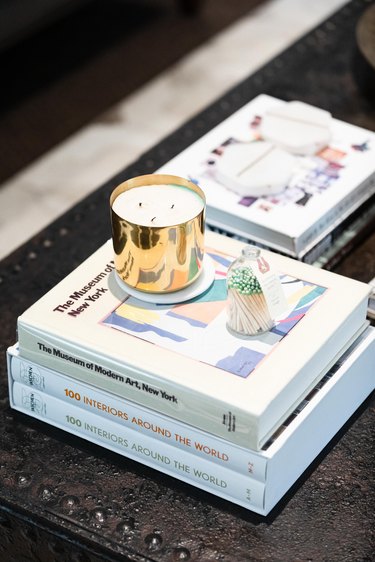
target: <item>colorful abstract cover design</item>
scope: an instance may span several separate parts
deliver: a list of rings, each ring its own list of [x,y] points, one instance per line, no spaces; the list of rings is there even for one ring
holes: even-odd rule
[[[241,182],[239,192],[235,188],[239,179],[235,164],[242,154],[245,172],[249,164],[246,158],[247,149],[264,140],[262,136],[262,122],[267,111],[286,104],[281,100],[261,93],[157,170],[158,173],[179,175],[187,178],[199,185],[205,194],[207,203],[207,224],[212,228],[231,233],[300,259],[349,216],[374,193],[374,170],[375,136],[373,132],[332,118],[330,128],[331,137],[328,145],[313,154],[293,155],[295,161],[289,177],[276,193],[259,196],[254,195],[243,196],[245,185]],[[231,171],[228,154],[232,154],[234,165]]]
[[[226,327],[226,272],[233,258],[212,249],[206,249],[207,253],[214,262],[215,272],[214,282],[205,293],[185,303],[172,305],[150,304],[130,296],[102,321],[102,324],[119,330],[175,352],[209,364],[233,374],[244,378],[248,377],[273,348],[288,334],[327,289],[284,274],[280,276],[281,281],[288,304],[288,308],[282,318],[277,318],[274,328],[268,333],[247,339],[241,339],[230,334]]]
[[[220,206],[220,201],[217,196],[218,185],[225,187],[232,195],[230,202],[238,208],[251,208],[251,217],[274,214],[284,207],[288,207],[288,212],[298,213],[298,209],[305,207],[311,208],[313,200],[324,193],[340,180],[344,180],[353,167],[358,168],[368,165],[368,157],[373,149],[374,138],[370,132],[335,120],[331,123],[332,137],[329,145],[314,154],[296,157],[295,168],[289,182],[280,193],[258,197],[242,197],[234,193],[221,175],[217,176],[217,166],[228,148],[234,145],[245,146],[263,139],[260,130],[264,112],[281,102],[275,98],[261,95],[226,120],[217,128],[221,133],[214,136],[214,130],[175,158],[186,177],[203,188],[209,200],[208,205]],[[167,173],[172,161],[161,168],[162,173]],[[202,144],[207,137],[212,138],[212,143]],[[303,216],[307,218],[307,211]]]

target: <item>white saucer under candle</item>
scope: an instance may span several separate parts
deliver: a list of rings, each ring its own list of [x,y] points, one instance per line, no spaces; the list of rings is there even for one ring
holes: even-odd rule
[[[202,272],[194,282],[184,288],[174,292],[162,293],[149,293],[132,288],[124,283],[116,273],[115,279],[119,287],[129,295],[138,299],[144,302],[163,305],[167,305],[183,303],[191,300],[205,293],[212,285],[215,279],[215,269],[213,259],[207,254],[205,254],[203,262]]]
[[[130,288],[147,293],[167,293],[181,290],[196,281],[202,272],[204,252],[204,236],[205,196],[199,187],[186,179],[176,176],[152,174],[134,178],[125,182],[116,188],[111,196],[112,230],[116,271],[121,281]]]

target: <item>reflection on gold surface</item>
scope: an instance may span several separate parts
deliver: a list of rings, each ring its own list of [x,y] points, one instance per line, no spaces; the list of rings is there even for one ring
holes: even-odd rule
[[[112,232],[116,271],[123,282],[140,291],[160,293],[176,291],[187,286],[197,279],[201,272],[204,252],[205,196],[199,187],[186,179],[176,176],[157,174],[152,174],[133,178],[121,184],[112,192],[110,200],[111,210]],[[176,184],[191,189],[202,198],[203,204],[202,212],[183,223],[171,226],[146,226],[134,224],[120,217],[113,209],[113,203],[118,196],[125,191],[146,185],[155,186],[163,184]]]

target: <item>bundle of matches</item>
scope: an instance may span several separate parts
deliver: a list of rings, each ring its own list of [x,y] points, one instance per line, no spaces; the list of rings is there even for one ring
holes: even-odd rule
[[[274,323],[269,313],[269,310],[262,289],[258,280],[250,266],[240,266],[228,272],[227,286],[228,288],[228,316],[227,325],[230,331],[243,335],[256,335],[268,331],[273,327]]]

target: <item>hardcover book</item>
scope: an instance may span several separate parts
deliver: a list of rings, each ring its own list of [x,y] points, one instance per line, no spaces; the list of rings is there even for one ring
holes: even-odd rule
[[[373,368],[375,356],[375,330],[369,327],[304,399],[259,452],[237,447],[226,441],[131,403],[108,393],[70,379],[65,376],[19,357],[17,346],[9,348],[7,356],[8,361],[9,393],[11,406],[17,410],[124,455],[258,513],[265,515],[271,510],[374,388]]]
[[[289,140],[296,140],[303,125],[309,125],[311,105],[305,115],[299,110],[290,122],[284,124],[280,119],[288,103],[267,95],[259,95],[159,169],[159,173],[176,174],[185,177],[198,184],[205,193],[207,201],[207,224],[304,261],[304,257],[375,193],[375,133],[333,118],[329,120],[324,114],[325,144],[316,144],[316,151],[307,151],[301,146],[302,155],[294,146],[292,155]],[[279,145],[269,143],[270,125],[276,127],[275,139]],[[323,130],[323,124],[318,120],[314,125],[317,132]],[[297,124],[300,128],[297,135],[292,138],[293,129]],[[266,144],[264,134],[268,140]]]
[[[272,263],[280,278],[287,306],[270,331],[262,335],[246,339],[238,338],[226,329],[226,271],[231,263],[241,252],[244,245],[235,240],[209,232],[206,237],[206,255],[212,260],[215,273],[214,282],[206,292],[186,303],[170,305],[146,303],[128,295],[116,282],[112,257],[113,253],[112,242],[108,241],[81,265],[18,318],[18,335],[21,356],[85,382],[123,397],[245,447],[258,450],[365,328],[369,286],[277,254],[264,251],[264,260]]]

